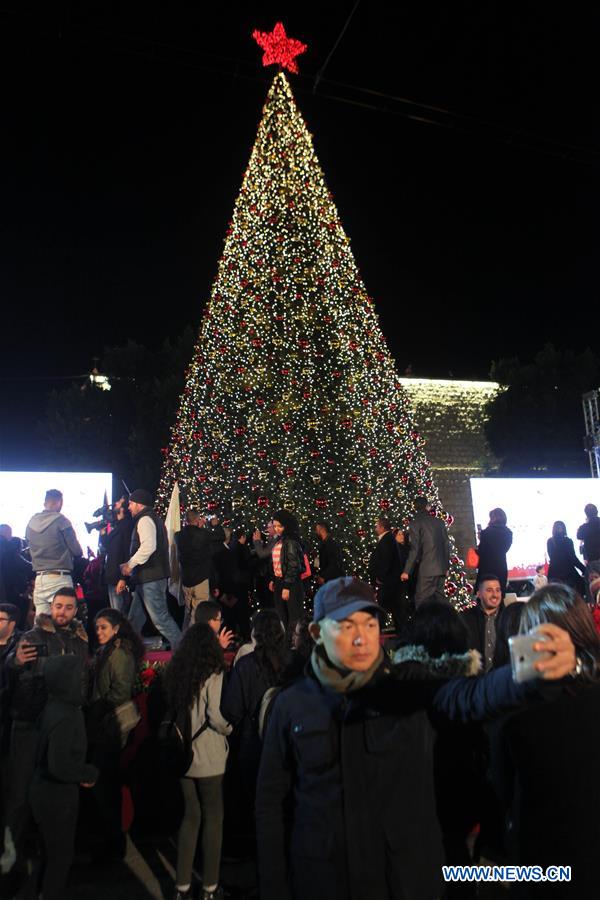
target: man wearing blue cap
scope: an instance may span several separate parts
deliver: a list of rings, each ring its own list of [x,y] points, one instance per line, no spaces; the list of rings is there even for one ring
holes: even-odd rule
[[[392,666],[380,645],[380,609],[369,586],[356,578],[344,577],[325,583],[315,595],[314,620],[309,627],[315,646],[304,676],[277,696],[269,721],[259,772],[256,801],[257,835],[261,900],[433,900],[442,896],[442,842],[436,814],[433,775],[433,733],[427,713],[432,708],[452,718],[467,720],[505,711],[521,704],[527,695],[525,686],[513,684],[509,666],[483,677],[430,680],[422,671]],[[575,651],[568,634],[555,626],[546,625],[544,647],[553,651],[551,659],[535,664],[545,678],[558,679],[576,668]]]

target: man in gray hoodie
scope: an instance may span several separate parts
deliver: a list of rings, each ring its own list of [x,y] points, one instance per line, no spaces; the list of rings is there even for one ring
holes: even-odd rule
[[[45,495],[44,510],[34,515],[27,525],[26,538],[29,544],[33,569],[36,574],[33,597],[36,614],[49,613],[52,600],[58,589],[64,587],[73,587],[73,578],[74,558],[83,555],[72,524],[61,512],[63,501],[63,494],[57,490],[48,490]]]

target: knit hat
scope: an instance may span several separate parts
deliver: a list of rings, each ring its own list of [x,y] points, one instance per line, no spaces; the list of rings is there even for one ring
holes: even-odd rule
[[[154,501],[151,493],[144,489],[137,489],[132,492],[129,497],[129,501],[141,504],[141,505],[151,507]]]

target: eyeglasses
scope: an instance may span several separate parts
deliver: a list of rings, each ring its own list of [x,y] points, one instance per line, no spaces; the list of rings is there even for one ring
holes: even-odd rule
[[[0,622],[8,622],[12,621],[11,619],[7,618],[0,618]]]

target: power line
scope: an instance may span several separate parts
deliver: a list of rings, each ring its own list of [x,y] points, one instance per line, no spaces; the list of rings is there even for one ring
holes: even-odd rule
[[[336,80],[322,78],[321,75],[338,45],[360,1],[357,1],[317,77],[298,74],[296,93],[306,93],[314,93],[316,84],[322,85],[317,96],[323,99],[409,120],[421,125],[428,125],[502,144],[513,149],[544,155],[567,162],[588,165],[600,165],[600,149],[562,142],[528,130],[498,123],[476,116]],[[81,27],[70,25],[59,30],[39,29],[44,35],[81,45],[95,45],[98,51],[106,50],[105,44],[110,46],[110,50],[127,56],[134,56],[155,63],[174,65],[229,76],[233,81],[242,80],[263,83],[267,80],[262,72],[257,72],[256,64],[241,58],[210,53],[206,51],[144,37],[119,34],[113,31],[87,31]],[[14,19],[20,15],[13,10],[0,9],[0,13],[9,13]]]
[[[315,77],[313,88],[313,93],[316,93],[318,85],[321,80],[327,66],[345,33],[360,3],[360,0],[356,0],[355,4],[346,20],[346,21],[341,31],[323,65],[318,71]]]

